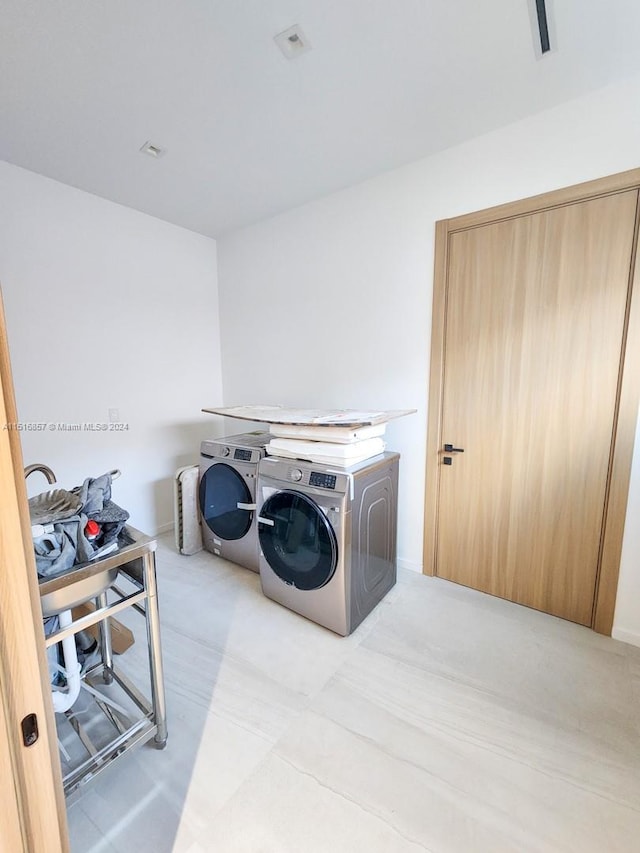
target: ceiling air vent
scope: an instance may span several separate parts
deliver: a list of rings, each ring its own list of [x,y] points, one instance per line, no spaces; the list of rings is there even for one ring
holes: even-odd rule
[[[293,26],[275,36],[274,40],[284,55],[288,59],[293,59],[306,52],[311,49],[311,45],[304,33],[299,25],[293,25]]]
[[[147,141],[139,148],[140,152],[144,153],[151,157],[158,158],[162,157],[167,150],[149,141]]]

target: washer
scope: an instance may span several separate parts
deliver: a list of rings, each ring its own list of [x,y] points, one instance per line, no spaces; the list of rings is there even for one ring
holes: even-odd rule
[[[258,467],[258,513],[259,565],[262,588],[265,595],[294,611],[343,636],[350,634],[396,583],[397,498],[399,453],[384,453],[346,469],[311,462],[270,457],[263,458]]]
[[[258,548],[255,516],[256,502],[256,484],[258,461],[265,456],[265,446],[270,439],[269,434],[261,431],[240,434],[213,440],[204,440],[201,445],[198,498],[201,521],[203,545],[208,551],[258,573]]]

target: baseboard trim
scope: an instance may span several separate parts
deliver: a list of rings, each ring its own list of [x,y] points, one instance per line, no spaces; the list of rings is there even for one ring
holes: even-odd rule
[[[612,638],[629,644],[635,646],[640,647],[640,633],[620,628],[614,627],[612,630]]]
[[[419,574],[422,574],[422,565],[418,563],[412,561],[401,559],[397,559],[397,568],[413,571]]]
[[[157,536],[171,531],[175,529],[175,525],[173,521],[172,521],[159,526],[156,530],[155,535]]]

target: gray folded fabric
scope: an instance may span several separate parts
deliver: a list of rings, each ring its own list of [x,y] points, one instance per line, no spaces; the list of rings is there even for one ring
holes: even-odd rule
[[[33,539],[38,575],[42,577],[54,577],[72,568],[74,564],[91,560],[96,550],[90,541],[85,537],[84,532],[88,519],[83,513],[53,524],[53,531]]]
[[[43,578],[55,577],[68,571],[75,565],[97,559],[105,552],[110,550],[129,517],[129,513],[110,500],[112,475],[108,473],[94,479],[87,478],[82,485],[73,489],[71,493],[82,501],[80,511],[71,516],[55,522],[51,531],[33,539],[38,575]],[[85,528],[90,518],[101,525],[101,533],[94,539],[88,539],[85,535]]]
[[[62,662],[60,656],[61,648],[59,644],[55,644],[48,648],[46,654],[50,679],[51,684],[56,685],[63,683],[64,679],[60,671],[60,667]],[[49,636],[59,629],[59,617],[57,616],[46,617],[43,621],[45,637]]]
[[[82,485],[78,486],[71,490],[71,493],[78,496],[81,501],[82,510],[90,517],[94,517],[94,513],[102,511],[105,501],[109,501],[111,497],[111,486],[112,478],[110,473],[106,473],[94,479],[90,478],[85,479]]]

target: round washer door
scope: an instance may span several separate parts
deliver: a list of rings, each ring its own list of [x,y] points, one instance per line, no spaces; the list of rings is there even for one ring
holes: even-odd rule
[[[238,508],[238,504],[250,504],[252,500],[247,484],[237,470],[224,463],[217,463],[210,466],[202,476],[199,487],[199,504],[203,520],[215,535],[224,540],[237,540],[242,538],[250,529],[253,514],[250,510]]]
[[[313,590],[324,586],[335,573],[338,559],[338,548],[335,533],[319,506],[309,496],[290,490],[283,490],[272,495],[263,503],[258,520],[258,532],[260,544],[264,557],[275,574],[287,583],[301,590]]]

